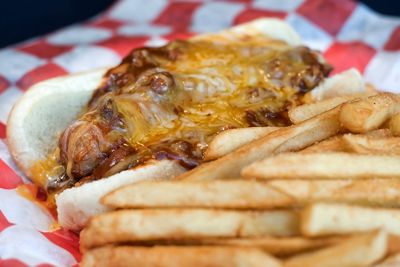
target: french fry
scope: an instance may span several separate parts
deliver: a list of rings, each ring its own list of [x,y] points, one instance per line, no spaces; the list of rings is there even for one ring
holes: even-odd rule
[[[342,136],[334,136],[330,138],[317,143],[310,146],[298,152],[303,153],[310,153],[331,152],[344,152],[346,151],[346,147],[342,139]]]
[[[361,97],[357,95],[349,95],[347,96],[340,96],[323,100],[316,102],[311,103],[298,106],[293,108],[289,110],[288,114],[289,118],[293,124],[297,124],[313,117],[329,110],[336,107],[341,104],[356,98]]]
[[[376,94],[380,92],[377,89],[374,85],[370,83],[366,83],[365,86],[365,90],[367,93],[371,93],[371,94],[375,93]]]
[[[382,128],[384,129],[379,129],[375,130],[365,133],[365,135],[371,138],[385,138],[394,137],[389,129]]]
[[[251,128],[246,128],[232,129],[226,130],[215,136],[213,140],[209,143],[204,155],[204,159],[207,161],[216,159],[221,157],[227,154],[248,143],[279,129],[279,127],[249,127]]]
[[[394,136],[400,136],[400,113],[399,113],[392,116],[389,121],[389,128],[391,132]]]
[[[263,127],[228,130],[217,136],[210,144],[205,154],[205,160],[214,160],[192,170],[172,181],[144,181],[119,188],[103,197],[101,201],[107,208],[118,209],[94,217],[81,233],[81,249],[84,253],[82,266],[185,266],[207,267],[222,266],[344,267],[348,266],[367,267],[387,267],[400,265],[400,233],[400,208],[400,189],[400,138],[395,128],[400,122],[400,109],[400,96],[388,93],[382,93],[372,96],[342,96],[298,107],[290,111],[290,116],[295,125],[283,128]],[[287,257],[283,263],[269,255]],[[346,129],[358,134],[343,134]],[[240,175],[247,179],[237,179]]]
[[[390,255],[386,258],[380,262],[373,265],[372,267],[396,267],[400,266],[400,253],[398,253],[396,254]]]
[[[365,204],[386,207],[400,207],[400,179],[371,179],[351,180],[347,179],[337,180],[279,180],[265,181],[241,180],[217,180],[195,181],[146,181],[125,186],[110,193],[102,199],[102,203],[112,208],[212,208],[245,209],[265,209],[303,206],[313,201],[323,201],[356,204]]]
[[[194,267],[240,267],[244,266],[249,267],[263,267],[268,266],[273,267],[277,267],[281,266],[280,261],[259,250],[254,248],[245,248],[216,246],[210,247],[203,246],[199,247],[192,246],[188,247],[161,246],[149,247],[115,246],[107,246],[88,251],[83,256],[82,262],[80,266],[85,267],[106,267],[115,266],[126,267],[130,266],[147,267]]]
[[[342,204],[314,203],[307,207],[302,211],[301,218],[301,232],[307,236],[322,236],[334,234],[348,234],[372,230],[379,228],[384,229],[391,234],[400,235],[400,210],[392,209],[372,208],[357,206],[353,206]]]
[[[352,154],[336,152],[330,153],[318,153],[314,154],[302,153],[285,153],[264,159],[264,160],[254,163],[243,169],[242,176],[246,177],[268,179],[295,179],[299,178],[310,179],[346,179],[383,178],[400,178],[400,156],[376,155],[366,155]]]
[[[351,101],[342,105],[342,109],[340,115],[340,120],[345,128],[354,133],[364,133],[378,128],[393,115],[400,112],[400,96],[389,93],[380,93],[380,94],[368,97],[368,98]]]
[[[277,236],[292,236],[298,234],[298,213],[291,211],[278,210],[272,211],[229,211],[206,209],[153,209],[149,210],[123,210],[110,212],[94,217],[89,224],[81,233],[81,245],[83,250],[94,247],[114,243],[154,240],[183,239],[205,238],[220,237],[260,237],[268,235]]]
[[[295,179],[293,180],[274,180],[267,182],[270,187],[274,188],[292,198],[293,200],[298,206],[302,206],[312,202],[317,202],[317,201],[367,205],[381,207],[400,207],[400,179],[367,179],[353,180],[349,179],[317,180],[305,180]]]
[[[330,137],[336,134],[341,128],[338,118],[341,109],[338,107],[297,125],[284,128],[273,132],[238,149],[233,152],[214,161],[202,165],[178,177],[177,179],[194,180],[219,179],[239,177],[242,168],[251,163],[273,154],[289,151],[294,151],[299,150],[312,144]]]
[[[343,139],[343,135],[338,135],[314,144],[300,151],[302,153],[310,153],[331,152],[357,152],[351,150]],[[368,138],[379,138],[383,139],[384,138],[393,137],[389,129],[379,129],[367,133],[363,136],[365,136]]]
[[[205,181],[173,181],[169,182],[159,181],[146,181],[126,186],[116,190],[107,195],[103,198],[102,203],[113,208],[163,208],[167,207],[196,208],[223,208],[246,209],[262,209],[282,207],[288,207],[294,204],[294,199],[283,193],[271,187],[266,183],[248,180],[207,180]]]
[[[399,253],[400,251],[400,236],[398,235],[389,234],[388,239],[388,254],[392,254]]]
[[[130,242],[129,245],[142,246],[153,246],[157,245],[164,246],[223,246],[244,247],[257,248],[263,250],[263,251],[272,255],[281,257],[303,252],[314,250],[336,244],[348,238],[348,236],[338,236],[318,238],[309,238],[297,236],[293,237],[277,237],[267,236],[269,237],[251,238],[207,238],[185,239],[158,240],[152,241]]]
[[[281,257],[322,248],[336,244],[342,241],[348,237],[341,237],[336,237],[313,238],[295,237],[283,237],[279,238],[275,237],[253,238],[241,239],[236,238],[232,239],[200,239],[199,242],[203,245],[221,245],[228,246],[251,247],[262,249],[263,251],[271,254],[277,256]]]
[[[347,151],[356,153],[361,154],[377,154],[396,155],[400,155],[400,137],[383,138],[373,137],[367,135],[363,135],[345,134],[343,137],[343,141]]]
[[[367,267],[381,259],[385,256],[387,249],[387,236],[385,232],[381,231],[376,231],[352,237],[338,244],[315,252],[303,254],[298,256],[294,256],[286,261],[283,266],[286,267],[333,267]]]

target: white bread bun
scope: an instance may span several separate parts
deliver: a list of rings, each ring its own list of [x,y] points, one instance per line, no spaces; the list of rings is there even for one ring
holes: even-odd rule
[[[257,37],[259,36],[264,37],[270,37],[270,39],[282,41],[286,43],[291,46],[297,46],[302,45],[301,38],[293,28],[283,20],[272,18],[260,18],[247,23],[241,24],[236,26],[217,33],[204,34],[192,37],[192,39],[197,40],[208,40],[213,41],[231,42],[240,41],[242,38],[250,36]]]
[[[59,135],[78,115],[90,99],[95,89],[100,83],[106,69],[95,70],[95,71],[64,76],[41,82],[31,87],[15,105],[9,117],[7,125],[7,139],[10,151],[17,164],[27,177],[31,177],[30,168],[37,160],[45,159],[56,148]],[[170,178],[183,172],[184,168],[174,161],[154,161],[131,170],[124,171],[110,177],[65,190],[56,196],[57,211],[59,216],[59,224],[67,229],[80,230],[91,216],[105,211],[106,207],[100,204],[99,199],[104,195],[117,187],[145,179],[160,178]]]
[[[100,198],[112,191],[124,185],[148,179],[170,179],[184,172],[184,168],[180,166],[177,162],[168,160],[152,161],[139,167],[121,172],[112,176],[84,184],[80,186],[67,189],[60,194],[56,196],[56,200],[59,224],[68,229],[75,230],[79,230],[83,228],[88,220],[91,216],[110,210],[105,206],[100,203]]]
[[[361,74],[357,69],[351,67],[351,69],[344,71],[326,79],[311,91],[311,96],[314,101],[319,101],[324,99],[331,98],[339,96],[350,95],[356,94],[365,93],[367,89],[365,83]]]
[[[8,119],[7,126],[7,140],[11,154],[18,165],[27,177],[31,177],[29,170],[34,162],[38,160],[45,159],[56,147],[59,135],[69,124],[73,122],[92,96],[93,92],[99,84],[106,70],[105,68],[93,71],[79,74],[68,75],[47,80],[36,84],[29,89],[15,105],[12,110]]]
[[[59,135],[78,115],[91,97],[93,92],[100,82],[105,69],[90,72],[65,76],[52,79],[36,84],[29,89],[15,106],[10,115],[7,126],[7,136],[11,153],[18,165],[22,169],[26,176],[31,177],[29,170],[34,162],[45,158],[57,145]],[[90,182],[78,187],[69,188],[56,196],[56,203],[58,208],[59,222],[61,226],[70,229],[78,230],[82,228],[90,217],[107,209],[99,203],[100,197],[117,187],[145,179],[155,179],[170,178],[183,172],[183,168],[175,162],[171,161],[154,162],[134,169],[125,171],[107,178]],[[259,19],[252,22],[237,26],[220,33],[202,35],[195,38],[219,41],[237,41],[246,36],[262,36],[270,39],[283,41],[294,46],[301,44],[300,37],[290,26],[283,21],[276,19]]]

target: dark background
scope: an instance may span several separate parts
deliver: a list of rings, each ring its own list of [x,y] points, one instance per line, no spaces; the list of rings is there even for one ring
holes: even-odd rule
[[[77,22],[85,20],[94,16],[108,8],[115,0],[0,0],[0,47],[2,47],[53,31],[67,25]]]
[[[0,6],[0,47],[2,47],[53,31],[64,26],[90,18],[108,8],[115,0],[2,0]],[[377,12],[389,15],[400,16],[400,1],[396,0],[361,0]],[[150,5],[152,0],[149,0]]]

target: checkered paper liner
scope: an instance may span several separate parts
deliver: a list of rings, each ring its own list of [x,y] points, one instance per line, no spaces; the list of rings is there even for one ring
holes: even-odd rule
[[[16,101],[31,85],[48,78],[117,64],[132,48],[147,45],[158,45],[177,38],[186,38],[196,33],[212,32],[261,17],[274,17],[284,19],[296,29],[306,45],[324,52],[324,56],[335,68],[336,73],[354,66],[361,71],[367,81],[386,91],[400,92],[400,19],[377,14],[362,4],[348,0],[252,0],[216,1],[120,0],[104,13],[91,20],[62,29],[48,35],[0,50],[0,266],[76,266],[81,256],[78,248],[79,236],[63,229],[51,231],[55,221],[45,210],[21,195],[19,191],[20,185],[28,182],[15,166],[7,149],[6,132],[6,120],[11,108]]]

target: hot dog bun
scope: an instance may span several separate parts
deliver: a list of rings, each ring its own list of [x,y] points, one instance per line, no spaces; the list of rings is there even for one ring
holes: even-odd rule
[[[57,145],[60,133],[76,118],[91,97],[95,89],[99,85],[106,70],[102,69],[85,73],[69,75],[45,81],[32,86],[17,103],[12,111],[7,124],[7,136],[11,153],[18,165],[27,177],[31,177],[30,169],[33,163],[46,157]],[[80,230],[91,216],[102,212],[107,209],[99,203],[99,199],[104,195],[120,186],[145,179],[169,179],[183,172],[184,168],[174,161],[165,160],[161,161],[151,161],[139,167],[121,172],[106,178],[89,182],[77,187],[73,187],[65,190],[56,196],[56,201],[60,225],[69,229]],[[283,41],[293,46],[301,45],[300,38],[294,30],[283,21],[275,19],[260,19],[249,23],[234,27],[220,33],[201,35],[194,38],[220,42],[233,42],[238,41],[248,36],[263,36],[269,39]],[[318,98],[324,98],[324,92],[331,92],[336,85],[346,86],[346,82],[326,82],[319,87]],[[353,73],[349,75],[357,79],[362,76]],[[335,78],[341,80],[345,78]]]

